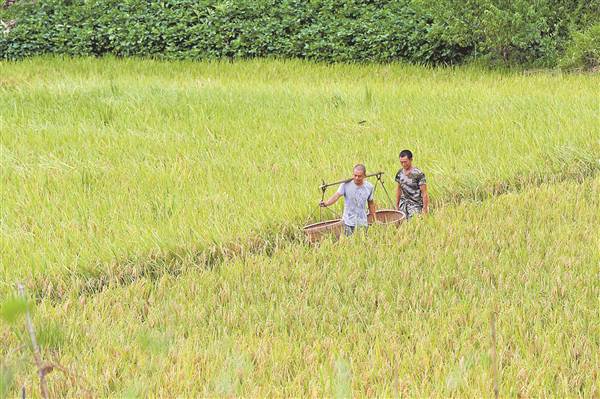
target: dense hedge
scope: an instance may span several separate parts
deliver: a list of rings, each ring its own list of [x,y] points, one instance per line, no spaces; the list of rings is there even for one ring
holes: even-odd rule
[[[600,0],[424,0],[430,4],[427,9],[433,16],[434,22],[433,26],[440,40],[451,45],[458,45],[474,49],[472,54],[493,61],[500,61],[512,64],[524,64],[544,66],[556,65],[563,55],[565,48],[571,45],[572,37],[595,23],[600,23]]]
[[[581,32],[575,32],[573,38],[568,47],[564,56],[561,61],[561,67],[567,69],[600,70],[600,22]]]
[[[174,59],[274,57],[301,58],[333,62],[393,61],[398,60],[420,63],[458,63],[469,57],[481,57],[509,62],[552,65],[566,46],[572,31],[585,29],[598,15],[600,0],[441,0],[206,0],[19,0],[0,13],[3,21],[14,20],[16,24],[8,33],[0,34],[0,58],[17,59],[42,54],[141,56]]]

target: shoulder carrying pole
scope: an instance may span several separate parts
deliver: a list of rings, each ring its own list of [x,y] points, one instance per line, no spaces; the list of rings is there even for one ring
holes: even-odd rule
[[[319,187],[323,192],[323,196],[325,191],[328,187],[329,187],[352,181],[352,178],[347,178],[349,179],[341,180],[336,182],[330,183],[326,183],[323,181],[321,186]],[[365,177],[367,178],[376,176],[379,181],[381,181],[381,176],[385,173],[383,172],[377,172],[375,173],[366,175]]]

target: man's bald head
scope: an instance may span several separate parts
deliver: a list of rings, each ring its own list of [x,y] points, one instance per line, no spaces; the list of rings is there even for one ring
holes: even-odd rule
[[[357,170],[361,171],[365,176],[366,174],[366,168],[364,164],[356,164],[353,169],[353,171],[357,171]]]
[[[358,164],[354,166],[353,171],[353,180],[356,185],[359,186],[363,184],[366,174],[366,169],[365,165],[361,164]]]

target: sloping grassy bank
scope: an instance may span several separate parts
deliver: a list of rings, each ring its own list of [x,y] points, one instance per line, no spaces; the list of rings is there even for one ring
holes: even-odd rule
[[[491,396],[493,387],[490,348],[490,316],[496,314],[500,395],[505,396],[594,396],[598,394],[599,299],[600,243],[596,228],[600,223],[600,177],[578,183],[570,182],[543,186],[474,203],[447,206],[425,219],[417,219],[397,229],[371,229],[367,240],[359,236],[336,243],[326,242],[317,249],[300,244],[286,246],[269,255],[253,255],[226,262],[211,270],[190,267],[179,276],[142,277],[128,285],[107,289],[99,294],[66,299],[57,305],[45,300],[37,305],[35,321],[43,337],[45,357],[56,358],[78,376],[75,382],[54,372],[49,383],[54,395],[79,396],[87,389],[100,396],[144,395],[191,396],[235,395],[250,396],[327,396],[336,395],[419,396]],[[28,351],[17,348],[27,340],[19,324],[1,326],[3,365],[12,372],[10,394],[25,381],[30,387],[36,379]]]

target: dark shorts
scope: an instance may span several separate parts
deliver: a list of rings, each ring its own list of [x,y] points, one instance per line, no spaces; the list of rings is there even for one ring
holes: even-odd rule
[[[364,230],[365,234],[367,232],[368,228],[368,226],[352,226],[346,225],[344,222],[343,227],[345,237],[346,236],[350,236],[357,230]]]

